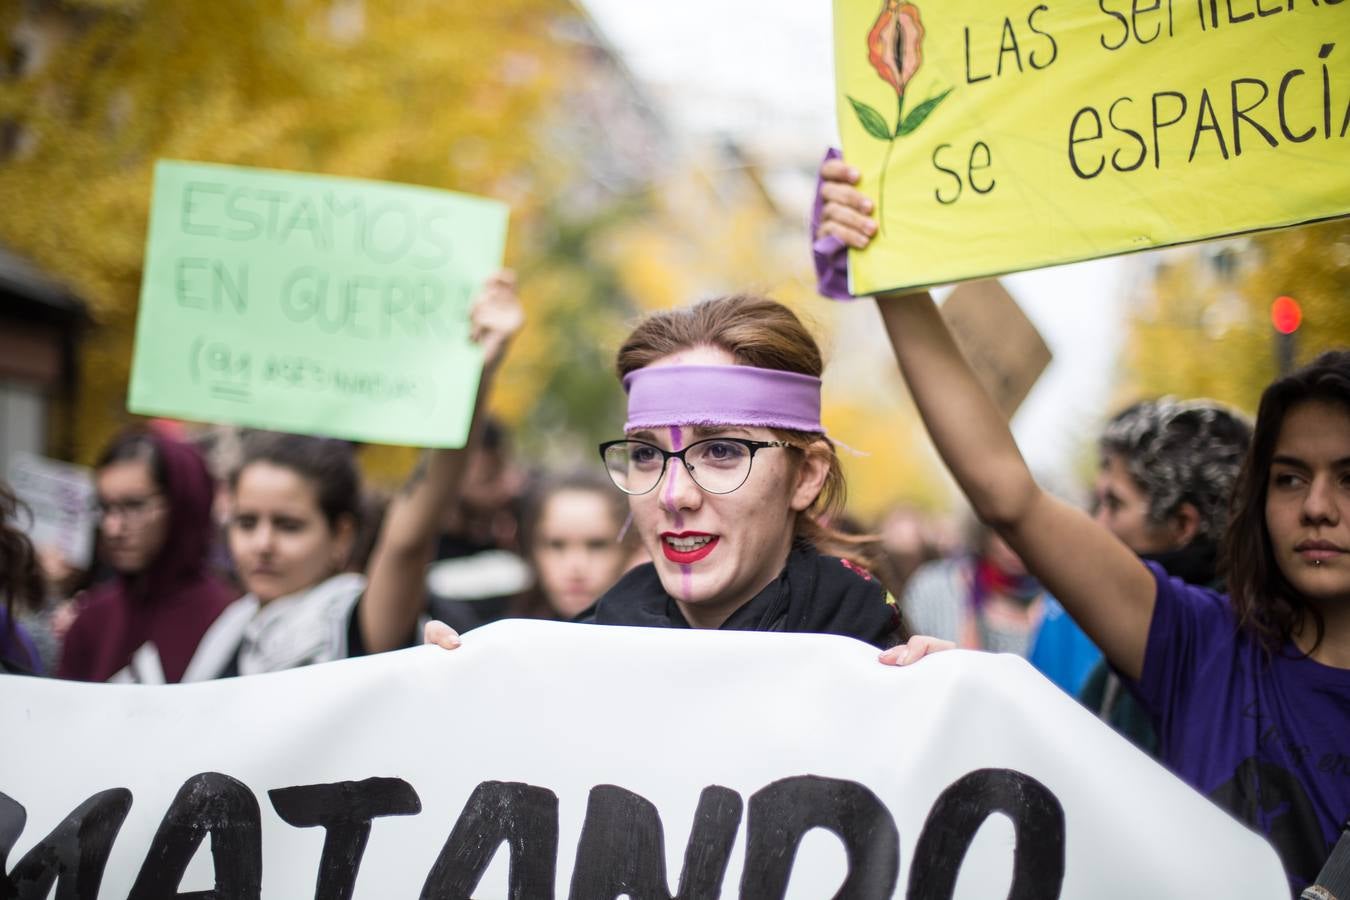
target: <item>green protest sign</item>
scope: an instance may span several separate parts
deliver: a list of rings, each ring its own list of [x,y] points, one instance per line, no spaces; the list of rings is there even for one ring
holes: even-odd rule
[[[481,354],[469,339],[468,310],[478,286],[502,264],[508,209],[499,202],[427,188],[324,176],[160,160],[156,170],[128,406],[133,412],[378,442],[433,447],[461,447],[466,440],[481,369]]]

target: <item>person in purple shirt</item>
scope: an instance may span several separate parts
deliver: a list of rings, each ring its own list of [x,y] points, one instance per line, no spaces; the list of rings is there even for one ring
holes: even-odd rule
[[[28,537],[17,526],[20,503],[8,486],[0,481],[0,673],[27,674],[41,674],[41,662],[35,644],[14,618],[18,607],[37,607],[43,600],[43,582],[36,552]]]
[[[1151,713],[1159,732],[1161,759],[1186,781],[1268,838],[1282,857],[1294,897],[1316,877],[1350,812],[1350,351],[1327,352],[1305,368],[1270,384],[1262,396],[1251,447],[1238,478],[1231,520],[1220,544],[1221,571],[1230,591],[1226,595],[1172,578],[1158,565],[1141,560],[1111,531],[1037,486],[1014,441],[1006,420],[989,398],[951,337],[929,294],[922,292],[876,298],[898,362],[934,444],[980,518],[998,531],[1104,652]],[[871,202],[855,187],[860,175],[838,158],[823,165],[822,225],[815,235],[861,250],[877,232]]]

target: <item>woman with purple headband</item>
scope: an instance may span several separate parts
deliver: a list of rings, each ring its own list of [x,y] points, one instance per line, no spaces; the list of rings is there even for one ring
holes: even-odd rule
[[[857,543],[827,524],[843,509],[845,485],[840,462],[820,420],[822,352],[792,311],[767,297],[731,296],[652,315],[640,323],[620,348],[615,367],[629,398],[625,437],[600,445],[604,466],[615,486],[628,495],[632,526],[653,560],[630,571],[578,620],[606,625],[825,633],[855,637],[911,662],[947,643],[909,636],[893,596],[868,570]],[[442,624],[428,626],[427,640],[451,648],[459,639]]]

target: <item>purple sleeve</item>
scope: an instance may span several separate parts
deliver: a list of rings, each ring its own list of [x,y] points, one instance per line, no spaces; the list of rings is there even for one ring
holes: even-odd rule
[[[1142,676],[1134,686],[1136,694],[1156,720],[1165,723],[1168,718],[1172,703],[1184,697],[1196,686],[1195,675],[1202,665],[1225,645],[1231,654],[1236,628],[1227,597],[1212,590],[1191,585],[1169,575],[1157,563],[1147,562],[1157,584],[1156,601],[1148,635]]]
[[[823,180],[818,176],[810,227],[813,259],[816,271],[818,292],[823,296],[838,300],[854,300],[849,291],[847,246],[835,236],[816,237],[823,215],[824,201],[821,192]],[[835,148],[830,148],[821,163],[842,157],[841,152]]]
[[[0,657],[30,673],[38,675],[43,674],[41,660],[36,645],[23,627],[8,617],[5,609],[0,604]]]

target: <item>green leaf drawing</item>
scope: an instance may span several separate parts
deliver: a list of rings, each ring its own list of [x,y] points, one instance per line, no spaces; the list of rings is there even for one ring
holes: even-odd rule
[[[892,139],[888,124],[882,115],[873,108],[866,104],[856,100],[850,96],[848,99],[864,129],[873,137],[888,142]]]
[[[919,127],[940,103],[950,94],[953,89],[949,87],[946,91],[921,103],[910,112],[899,125],[896,131],[896,137],[908,135]]]

